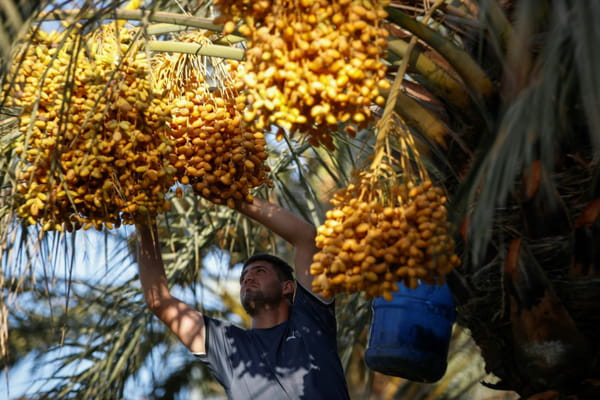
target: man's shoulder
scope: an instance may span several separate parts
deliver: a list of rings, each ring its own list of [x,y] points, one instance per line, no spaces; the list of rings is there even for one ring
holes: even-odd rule
[[[239,326],[239,325],[231,321],[222,318],[210,316],[203,314],[205,325],[207,329],[214,330],[221,330],[225,331],[226,330],[230,333],[234,333],[245,334],[248,330]]]
[[[309,301],[314,302],[319,305],[326,307],[333,307],[335,304],[334,299],[329,300],[331,301],[326,301],[321,298],[307,288],[303,286],[300,282],[296,281],[296,290],[294,296],[294,303],[297,298],[305,299]]]
[[[290,317],[290,319],[303,324],[315,325],[325,329],[335,335],[336,326],[335,309],[333,301],[328,303],[324,301],[298,283]]]

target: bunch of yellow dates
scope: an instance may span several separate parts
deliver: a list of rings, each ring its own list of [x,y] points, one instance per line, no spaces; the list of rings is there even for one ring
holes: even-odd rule
[[[246,120],[255,124],[260,129],[274,124],[291,134],[297,132],[307,137],[312,145],[324,145],[332,150],[334,146],[330,131],[338,131],[338,122],[353,124],[354,130],[368,127],[372,115],[371,106],[375,103],[381,105],[386,102],[379,89],[389,87],[389,83],[385,80],[386,68],[381,59],[387,47],[385,37],[389,34],[380,25],[387,14],[384,9],[385,1],[336,0],[302,0],[238,1],[216,0],[224,15],[244,20],[238,31],[248,38],[245,84],[248,89]]]
[[[316,243],[320,250],[314,257],[310,272],[316,276],[312,289],[327,296],[342,292],[350,293],[362,291],[369,297],[383,296],[390,300],[393,292],[398,290],[396,282],[403,281],[407,287],[415,288],[419,281],[436,283],[461,262],[454,252],[455,244],[451,234],[445,205],[446,199],[441,189],[436,187],[428,180],[416,185],[400,185],[392,187],[391,200],[387,202],[372,194],[376,189],[367,178],[353,184],[335,194],[331,202],[334,208],[326,212],[326,222],[319,227]]]
[[[83,39],[65,34],[36,32],[31,44],[14,57],[22,63],[15,63],[13,85],[5,88],[8,94],[7,103],[23,109],[20,127],[22,134],[15,145],[18,158],[16,200],[18,216],[29,224],[40,223],[44,230],[72,230],[93,227],[101,229],[134,222],[137,212],[155,215],[170,207],[165,195],[172,185],[175,169],[167,158],[173,149],[167,135],[170,107],[160,94],[154,91],[149,76],[149,64],[143,52],[138,52],[133,43],[134,29],[121,29],[118,36],[110,24]]]
[[[269,168],[265,163],[267,158],[266,143],[263,133],[243,120],[244,105],[242,74],[240,62],[180,53],[158,55],[153,65],[153,69],[173,105],[169,136],[173,140],[174,150],[169,159],[178,171],[174,175],[182,184],[190,184],[194,192],[219,204],[226,204],[232,208],[241,201],[252,202],[251,189],[265,183],[271,185],[268,175]],[[179,37],[180,41],[208,45],[211,41],[200,32],[191,32]],[[203,70],[202,65],[210,65],[210,71]]]

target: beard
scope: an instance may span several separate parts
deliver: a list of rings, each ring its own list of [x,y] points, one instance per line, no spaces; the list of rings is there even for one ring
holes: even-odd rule
[[[250,316],[254,316],[257,312],[257,310],[263,308],[267,304],[266,299],[262,291],[256,290],[258,291],[247,291],[241,300],[242,305],[245,310]]]
[[[280,285],[274,285],[265,291],[258,288],[248,289],[244,294],[241,299],[242,306],[249,315],[253,316],[257,314],[259,310],[273,308],[279,304],[284,299]]]

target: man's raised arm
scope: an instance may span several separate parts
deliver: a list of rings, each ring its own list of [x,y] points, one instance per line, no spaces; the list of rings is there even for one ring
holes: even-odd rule
[[[238,211],[258,222],[294,246],[294,262],[297,280],[308,290],[312,290],[312,283],[314,276],[310,274],[310,265],[312,264],[313,256],[318,250],[315,244],[316,228],[306,221],[298,217],[280,206],[259,198],[255,198],[253,204],[243,203],[238,206]],[[326,300],[331,299],[318,296]]]
[[[142,223],[136,225],[137,230],[139,274],[145,300],[150,309],[179,339],[191,352],[201,354],[205,353],[205,327],[203,318],[200,312],[171,295],[168,286],[161,255],[158,234],[155,223],[150,226]]]

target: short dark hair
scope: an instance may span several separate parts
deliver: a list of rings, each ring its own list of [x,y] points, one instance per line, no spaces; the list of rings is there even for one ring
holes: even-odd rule
[[[263,253],[259,254],[256,254],[247,259],[243,264],[242,273],[243,274],[244,269],[250,264],[257,261],[266,261],[270,263],[277,270],[279,279],[282,281],[290,280],[295,281],[293,268],[286,262],[280,258],[270,254]]]

